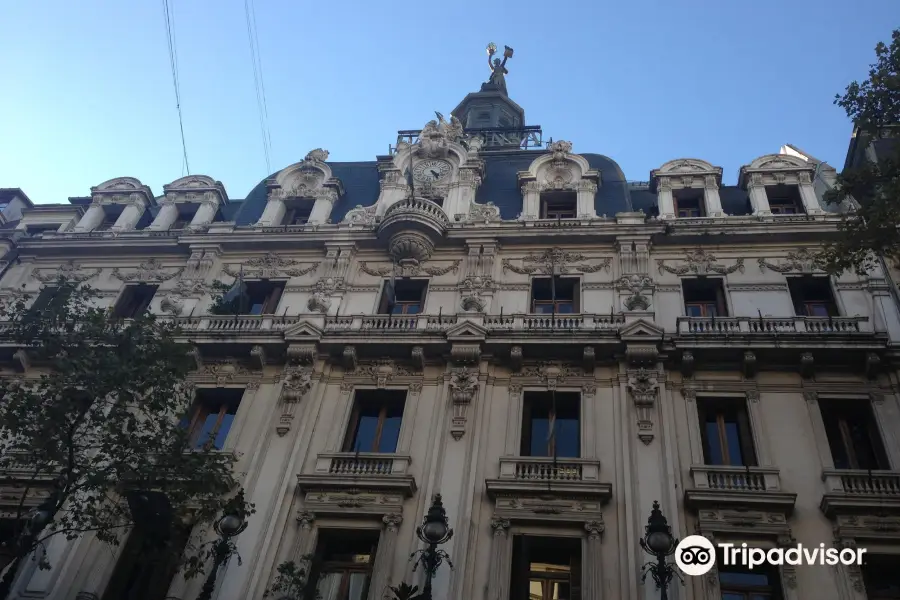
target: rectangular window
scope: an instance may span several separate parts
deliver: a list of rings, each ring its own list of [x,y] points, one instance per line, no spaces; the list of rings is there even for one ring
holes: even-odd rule
[[[575,219],[577,215],[577,193],[566,191],[556,191],[541,193],[541,218],[546,219]]]
[[[723,561],[719,561],[718,576],[722,600],[782,600],[782,596],[777,568],[769,566],[756,567],[752,570],[742,568],[735,566],[723,566]]]
[[[522,456],[571,458],[580,456],[580,394],[571,392],[524,392],[522,438],[520,452]]]
[[[375,530],[321,529],[319,534],[309,579],[309,589],[305,590],[305,597],[329,600],[366,600],[379,540],[379,533]]]
[[[535,277],[531,283],[531,294],[532,298],[531,309],[533,313],[542,314],[576,314],[580,312],[580,280],[576,278],[554,276],[556,277]]]
[[[751,430],[745,401],[737,399],[703,399],[698,402],[698,407],[705,464],[710,465],[757,466]]]
[[[207,444],[211,443],[213,448],[220,450],[224,447],[226,439],[238,410],[244,390],[232,388],[202,388],[197,390],[194,404],[189,414],[182,421],[181,425],[189,431],[189,442],[192,448],[200,448]]]
[[[428,283],[427,280],[399,279],[392,282],[389,280],[385,282],[379,309],[379,314],[413,315],[422,313],[424,306]]]
[[[704,278],[686,279],[682,280],[686,316],[695,317],[723,317],[728,315],[722,280],[717,278]]]
[[[673,191],[673,196],[675,208],[675,213],[678,218],[705,217],[705,213],[704,206],[703,191],[698,189],[681,189]]]
[[[866,598],[870,600],[900,600],[900,556],[894,555],[881,555],[865,554],[865,563],[862,567]]]
[[[877,470],[885,470],[890,468],[870,402],[866,400],[824,400],[820,399],[819,403],[835,468],[842,469]]]
[[[581,600],[581,540],[577,538],[561,538],[553,537],[516,535],[513,539],[513,550],[509,600]]]
[[[287,208],[283,219],[282,224],[286,226],[307,224],[311,215],[312,205],[309,201],[306,201],[301,204],[296,204]]]
[[[241,314],[257,315],[268,314],[275,314],[286,282],[280,281],[259,280],[261,281],[251,281],[245,283],[246,291],[246,297],[241,308],[245,311]]]
[[[807,276],[803,277],[788,277],[789,289],[794,306],[795,314],[799,316],[821,317],[838,316],[838,312],[829,279],[825,277],[818,277]]]
[[[795,185],[777,185],[773,186],[766,186],[766,194],[772,214],[781,215],[790,215],[805,214],[799,190],[799,186]]]
[[[355,394],[354,405],[343,448],[343,452],[361,452],[396,453],[406,397],[405,391],[395,390],[357,390]]]
[[[116,304],[113,312],[113,316],[120,319],[131,319],[136,318],[141,315],[148,309],[158,287],[157,285],[139,284],[135,285],[126,285]]]

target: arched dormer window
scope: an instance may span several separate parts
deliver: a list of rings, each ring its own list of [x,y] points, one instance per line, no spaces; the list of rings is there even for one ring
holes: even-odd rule
[[[596,217],[594,199],[600,184],[600,173],[590,168],[586,159],[579,155],[571,153],[572,143],[565,141],[557,141],[548,145],[550,152],[534,160],[528,170],[519,173],[519,181],[523,195],[523,208],[520,218],[525,220],[540,219],[575,219]]]
[[[820,214],[824,212],[819,203],[812,181],[815,167],[801,158],[785,154],[773,154],[760,157],[740,169],[738,185],[748,191],[752,208],[753,214],[763,216],[769,215]]]
[[[344,191],[342,181],[332,175],[331,169],[326,162],[329,154],[326,150],[316,149],[309,152],[303,160],[280,171],[275,178],[266,182],[269,192],[267,205],[257,224],[259,226],[284,226],[328,222],[334,204]]]
[[[722,169],[700,159],[677,159],[666,163],[659,168],[651,171],[650,190],[656,192],[660,219],[682,218],[719,217],[724,216],[719,195],[719,188],[721,184]]]

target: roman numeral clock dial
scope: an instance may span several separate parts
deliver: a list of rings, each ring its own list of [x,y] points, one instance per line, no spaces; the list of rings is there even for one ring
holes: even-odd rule
[[[433,184],[442,182],[449,179],[452,168],[449,162],[442,160],[431,159],[429,160],[423,160],[419,162],[414,166],[413,173],[414,179],[419,182]]]

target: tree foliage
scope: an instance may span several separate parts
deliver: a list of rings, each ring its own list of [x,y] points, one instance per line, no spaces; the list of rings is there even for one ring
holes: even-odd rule
[[[839,238],[826,244],[823,258],[828,269],[835,273],[851,268],[861,272],[872,267],[878,254],[896,260],[900,259],[900,164],[900,140],[893,139],[893,150],[875,162],[866,161],[858,166],[848,168],[838,176],[836,187],[826,194],[826,200],[832,203],[841,203],[851,199],[856,202],[839,225]],[[877,61],[871,65],[867,80],[849,84],[843,95],[836,95],[835,104],[843,108],[866,139],[877,140],[897,136],[900,117],[900,30],[894,30],[890,45],[879,42],[875,49]]]
[[[83,284],[59,278],[50,299],[39,309],[28,308],[28,297],[20,293],[0,306],[6,322],[0,330],[0,352],[24,351],[30,366],[23,375],[4,374],[4,389],[0,412],[0,472],[3,487],[16,489],[20,498],[17,509],[16,556],[24,557],[55,535],[73,539],[90,532],[102,541],[116,546],[142,515],[134,515],[129,498],[151,492],[165,494],[173,521],[195,525],[214,522],[226,507],[233,507],[237,483],[232,471],[235,456],[215,450],[211,443],[195,448],[181,422],[193,403],[193,389],[186,381],[190,364],[187,345],[176,341],[177,327],[146,313],[129,321],[113,320],[107,310],[96,307],[97,292]],[[28,499],[43,496],[51,520],[41,531],[22,535],[30,509]],[[187,577],[200,573],[210,550],[201,546],[188,549],[183,558]],[[243,504],[244,515],[253,508]]]

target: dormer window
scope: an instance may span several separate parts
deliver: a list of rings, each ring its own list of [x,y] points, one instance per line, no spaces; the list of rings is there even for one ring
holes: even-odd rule
[[[287,226],[306,225],[309,221],[313,206],[309,200],[297,200],[287,202],[284,218],[282,220],[282,225]]]
[[[673,196],[675,209],[675,213],[678,218],[688,218],[705,217],[706,215],[704,208],[703,191],[699,189],[679,189],[673,191]]]
[[[541,195],[541,218],[546,219],[575,219],[577,215],[577,196],[576,192],[564,191],[557,191],[553,192],[546,192]]]
[[[792,215],[805,214],[802,201],[800,194],[799,187],[795,185],[777,185],[765,187],[771,213],[777,215]]]

